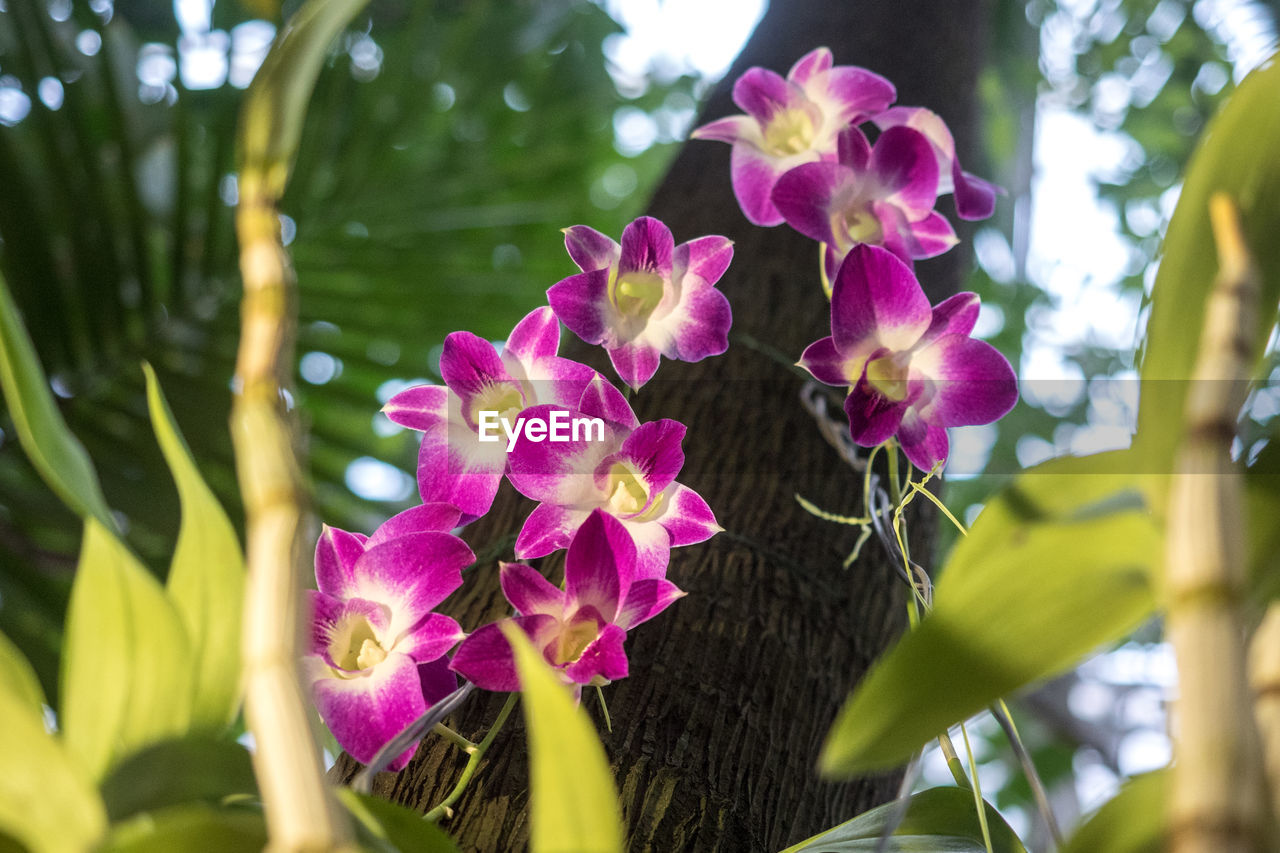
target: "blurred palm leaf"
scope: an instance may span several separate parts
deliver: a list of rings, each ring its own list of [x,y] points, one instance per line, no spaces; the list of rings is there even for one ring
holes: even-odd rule
[[[415,437],[375,426],[381,388],[434,374],[432,351],[453,328],[499,338],[570,268],[557,229],[580,221],[618,232],[667,158],[661,146],[631,160],[615,151],[612,113],[624,103],[606,71],[601,45],[618,27],[594,4],[569,0],[541,3],[377,1],[341,41],[320,78],[284,209],[300,283],[298,404],[305,416],[316,505],[326,522],[366,530],[412,495]],[[249,20],[250,6],[223,0],[212,9],[212,33],[198,23],[183,33],[169,8],[149,3],[10,1],[0,12],[0,262],[71,427],[90,452],[131,544],[157,571],[172,550],[177,520],[177,498],[147,425],[141,360],[153,363],[204,475],[234,519],[240,516],[226,423],[238,329],[238,277],[230,216],[235,197],[233,133],[254,44],[270,26]],[[18,447],[6,413],[0,426],[0,628],[28,652],[53,702],[57,647],[79,527],[40,481]],[[691,84],[683,80],[649,90],[635,105],[648,109]],[[366,461],[377,482],[351,480],[352,462],[366,457],[395,465],[400,472]]]

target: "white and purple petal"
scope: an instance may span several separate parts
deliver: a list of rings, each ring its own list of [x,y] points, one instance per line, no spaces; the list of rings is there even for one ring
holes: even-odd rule
[[[660,350],[651,344],[638,340],[634,340],[608,350],[608,354],[617,374],[622,381],[633,389],[638,390],[652,378],[658,368],[660,360]]]
[[[690,138],[721,141],[733,144],[741,140],[759,147],[763,142],[759,121],[747,115],[732,115],[703,125],[691,131]]]
[[[887,250],[861,243],[852,249],[841,264],[833,285],[832,306],[832,335],[839,350],[848,353],[865,351],[866,341],[873,340],[893,351],[908,350],[928,328],[932,320],[932,309],[916,278],[904,263]]]
[[[601,461],[622,443],[623,434],[606,423],[604,441],[599,441],[585,431],[576,440],[560,441],[533,441],[523,436],[508,455],[508,478],[517,491],[534,500],[564,506],[581,506],[598,501],[593,474]],[[536,406],[525,410],[521,417],[542,419],[549,422],[551,414],[558,407]]]
[[[864,447],[873,447],[882,443],[895,434],[909,405],[906,401],[893,401],[868,386],[865,379],[853,387],[845,400],[844,407],[850,423],[850,434],[855,443]]]
[[[613,622],[619,600],[625,596],[635,570],[636,548],[628,532],[621,522],[601,509],[595,509],[578,529],[569,545],[565,560],[565,601],[568,608],[593,607],[606,622]]]
[[[835,241],[832,223],[835,197],[851,192],[858,179],[852,169],[842,164],[824,161],[799,165],[778,178],[772,192],[772,202],[781,217],[795,230],[819,242],[831,243]]]
[[[881,198],[903,210],[908,220],[917,220],[933,209],[936,200],[938,177],[938,164],[928,140],[924,135],[908,127],[892,127],[881,134],[872,150],[869,168],[874,174],[884,193]]]
[[[728,348],[728,333],[732,323],[732,313],[728,299],[717,288],[704,286],[684,289],[679,307],[659,323],[669,338],[669,344],[663,348],[663,354],[682,361],[693,362],[724,353]]]
[[[505,596],[520,615],[542,614],[561,618],[565,609],[565,593],[545,578],[542,574],[532,567],[522,563],[500,562],[500,581]]]
[[[585,685],[591,684],[598,676],[608,682],[627,677],[629,668],[623,645],[626,634],[625,630],[612,623],[604,627],[600,634],[583,652],[580,658],[564,668],[564,675],[573,683]]]
[[[616,265],[620,252],[620,246],[609,237],[587,226],[577,225],[564,229],[566,249],[574,263],[584,272],[606,269]]]
[[[702,542],[723,531],[706,501],[695,491],[679,483],[674,483],[664,491],[662,509],[653,520],[667,531],[671,548]]]
[[[417,663],[406,654],[392,653],[380,663],[361,674],[348,678],[343,677],[321,678],[313,683],[312,689],[317,709],[340,745],[357,760],[367,764],[383,746],[427,710]],[[405,766],[416,749],[416,744],[394,760],[387,769],[398,770]]]
[[[958,335],[948,335],[939,338],[912,358],[911,369],[928,378],[932,385],[932,395],[920,414],[928,422],[942,427],[986,424],[1002,418],[1016,403],[1018,395],[1015,375],[1007,359],[987,342]]]
[[[633,574],[634,579],[665,577],[670,560],[671,541],[669,532],[656,520],[640,520],[625,518],[620,518],[636,547],[635,567]]]
[[[474,555],[464,542],[450,534],[435,532],[426,532],[406,535],[371,547],[361,556],[353,570],[356,592],[361,597],[388,605],[392,612],[391,636],[396,636],[416,623],[462,584],[461,570],[474,562]]]
[[[670,279],[675,243],[670,229],[658,219],[647,216],[641,216],[627,225],[622,234],[618,273],[620,277],[634,271],[651,273]]]
[[[776,182],[785,169],[777,160],[750,143],[741,142],[734,144],[731,154],[731,182],[734,193],[746,218],[755,225],[766,227],[776,226],[784,221],[784,217],[774,204],[771,197]]]
[[[448,389],[441,385],[420,385],[411,387],[392,396],[381,410],[394,424],[420,431],[425,431],[447,421],[449,416]]]
[[[549,554],[566,547],[579,527],[590,513],[587,509],[560,506],[550,503],[540,503],[525,521],[515,543],[515,555],[521,559],[531,559]]]
[[[606,268],[581,273],[565,278],[548,289],[547,298],[550,306],[560,321],[588,344],[599,344],[607,340],[611,334],[608,295],[610,271]]]
[[[833,386],[852,386],[860,379],[865,359],[852,355],[841,353],[836,347],[834,338],[829,336],[812,343],[803,352],[798,364],[806,370],[818,381]]]
[[[461,511],[451,504],[440,502],[432,502],[416,506],[395,515],[379,526],[368,540],[364,547],[370,547],[395,538],[413,533],[428,532],[448,532],[460,526]]]
[[[450,662],[450,668],[482,689],[503,692],[519,691],[520,687],[512,650],[501,628],[502,623],[514,624],[527,634],[538,648],[542,649],[552,637],[559,623],[555,616],[539,615],[519,616],[482,626],[463,641]]]
[[[465,402],[491,385],[498,382],[508,382],[512,380],[492,343],[469,332],[459,331],[447,335],[444,341],[440,363],[440,372],[447,386]]]
[[[365,541],[355,534],[323,524],[321,535],[316,543],[315,566],[317,585],[320,591],[338,598],[343,598],[350,594],[353,588],[352,569],[365,549]]]
[[[764,125],[770,121],[776,113],[803,102],[803,96],[799,88],[771,70],[759,67],[751,67],[735,81],[732,94],[733,101],[748,114]]]
[[[506,443],[501,440],[489,443],[479,442],[477,433],[463,421],[458,402],[455,396],[450,407],[451,420],[438,424],[424,431],[418,457],[417,478],[420,495],[424,503],[444,503],[453,505],[461,511],[459,523],[465,525],[485,514],[492,504],[507,465]]]
[[[685,425],[672,419],[660,419],[642,424],[625,438],[617,456],[630,462],[640,474],[647,489],[654,494],[662,491],[674,480],[683,466],[685,458],[681,444],[687,432]],[[599,484],[599,469],[597,469],[597,484]]]
[[[945,335],[957,335],[968,336],[976,324],[980,311],[980,299],[975,293],[963,292],[948,298],[934,307],[931,325],[917,343],[917,348],[921,349],[936,339]]]
[[[914,409],[905,414],[897,434],[899,443],[907,459],[917,468],[926,472],[931,471],[935,464],[946,459],[949,452],[949,442],[945,428],[925,421]]]
[[[812,50],[795,62],[787,75],[787,79],[803,88],[814,77],[831,69],[833,62],[833,55],[828,47],[819,47]]]
[[[543,306],[531,312],[519,321],[506,340],[503,352],[510,352],[523,362],[530,362],[555,356],[558,350],[560,337],[559,322],[550,306]]]
[[[432,661],[442,656],[464,639],[465,634],[454,619],[437,613],[430,613],[394,643],[394,651],[406,654],[419,663]]]
[[[637,581],[631,586],[615,620],[616,625],[627,631],[636,626],[645,622],[659,614],[671,604],[686,594],[665,578],[650,578]]]

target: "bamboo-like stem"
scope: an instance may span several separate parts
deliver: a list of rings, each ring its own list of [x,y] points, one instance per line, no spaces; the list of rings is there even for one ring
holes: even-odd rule
[[[1272,836],[1280,839],[1280,602],[1274,602],[1269,607],[1252,641],[1249,664],[1250,683],[1254,694],[1254,712],[1262,742],[1264,761],[1271,801]]]
[[[240,176],[240,203],[235,216],[244,289],[237,368],[237,389],[231,415],[232,440],[236,451],[238,476],[245,506],[248,569],[242,647],[246,685],[245,710],[248,727],[255,737],[254,765],[268,824],[271,851],[320,851],[353,848],[350,825],[326,788],[320,750],[314,738],[297,666],[301,643],[300,538],[304,513],[304,491],[295,453],[293,428],[282,398],[291,365],[294,325],[294,275],[281,241],[276,203],[284,182],[256,168],[246,168]]]
[[[1241,471],[1229,458],[1237,417],[1247,392],[1255,350],[1251,339],[1259,296],[1259,278],[1243,238],[1237,206],[1220,193],[1210,199],[1210,217],[1218,250],[1219,272],[1206,304],[1205,322],[1186,407],[1186,434],[1177,456],[1171,485],[1165,563],[1169,603],[1166,631],[1176,655],[1180,679],[1170,809],[1169,849],[1175,853],[1228,853],[1263,850],[1268,826],[1262,767],[1246,678],[1243,622],[1240,605],[1245,583]]]

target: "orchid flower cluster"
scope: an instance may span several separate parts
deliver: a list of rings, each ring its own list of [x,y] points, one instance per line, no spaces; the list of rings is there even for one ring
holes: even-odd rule
[[[393,396],[382,410],[392,422],[423,433],[416,475],[423,504],[396,515],[369,536],[325,527],[316,548],[317,591],[312,593],[311,642],[303,666],[320,714],[341,746],[360,762],[369,763],[384,745],[458,687],[458,675],[486,690],[513,691],[519,688],[512,651],[500,623],[511,622],[526,633],[576,696],[584,686],[602,686],[629,674],[623,643],[628,631],[662,612],[685,593],[666,578],[671,548],[702,542],[721,530],[703,497],[676,480],[684,463],[684,425],[669,418],[640,424],[625,396],[594,368],[559,356],[561,322],[589,343],[603,345],[623,383],[637,390],[655,374],[661,356],[690,362],[725,352],[731,317],[729,303],[715,287],[732,258],[732,243],[713,235],[676,245],[669,229],[655,218],[641,217],[626,227],[619,243],[585,225],[565,229],[567,253],[581,271],[548,289],[549,304],[523,317],[500,347],[464,330],[446,336],[439,365],[443,384],[412,387]],[[460,586],[475,556],[455,532],[488,512],[504,479],[521,494],[538,502],[516,537],[515,556],[523,561],[566,549],[563,590],[526,562],[500,563],[501,586],[516,615],[470,632],[434,609]],[[411,747],[387,766],[403,769],[417,747]]]
[[[962,170],[952,135],[940,117],[924,107],[892,106],[897,94],[890,82],[866,69],[834,65],[830,50],[819,47],[798,60],[785,78],[765,68],[751,68],[734,83],[733,100],[746,113],[719,119],[692,131],[693,138],[730,142],[732,185],[745,217],[759,226],[787,225],[822,244],[822,281],[831,302],[831,335],[808,346],[798,363],[820,382],[848,389],[845,406],[854,443],[871,448],[895,438],[910,462],[928,473],[948,457],[947,427],[991,423],[1006,414],[1017,401],[1016,378],[1007,360],[989,344],[969,337],[980,313],[978,296],[963,292],[932,308],[912,270],[912,261],[941,255],[959,241],[947,219],[934,209],[939,195],[952,193],[961,219],[983,219],[993,214],[997,187]],[[864,127],[879,131],[873,144]]]

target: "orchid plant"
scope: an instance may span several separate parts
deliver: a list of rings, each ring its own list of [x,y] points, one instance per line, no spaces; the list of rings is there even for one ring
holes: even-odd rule
[[[522,635],[574,697],[629,675],[625,636],[685,595],[667,576],[673,549],[703,542],[722,530],[706,500],[679,480],[687,428],[673,419],[639,423],[626,397],[653,379],[663,357],[692,363],[726,351],[732,318],[729,300],[717,287],[733,259],[733,244],[723,236],[701,236],[679,243],[665,223],[644,215],[627,225],[618,241],[583,224],[564,229],[566,253],[579,270],[547,289],[547,304],[521,319],[500,348],[464,330],[446,337],[439,366],[443,384],[409,388],[390,398],[383,411],[392,422],[422,433],[417,476],[422,505],[393,518],[368,537],[326,527],[317,547],[311,647],[305,666],[318,709],[341,746],[374,769],[399,769],[415,750],[402,734],[471,687],[507,693],[521,689],[512,631]],[[841,388],[853,444],[883,449],[933,476],[948,458],[948,427],[994,422],[1012,408],[1018,397],[1013,369],[996,349],[971,337],[980,308],[976,294],[958,294],[932,307],[912,271],[911,262],[944,253],[958,242],[949,221],[935,209],[939,194],[953,193],[962,219],[990,216],[998,188],[962,170],[946,124],[928,109],[896,106],[890,82],[865,69],[834,65],[830,51],[820,47],[799,60],[785,78],[767,69],[751,68],[734,84],[734,101],[747,113],[707,123],[691,135],[730,143],[732,184],[745,217],[759,226],[785,223],[823,245],[819,278],[831,302],[830,335],[809,345],[798,363],[819,382]],[[514,615],[469,630],[434,609],[457,588],[474,556],[454,533],[487,513],[504,481],[537,504],[515,536],[515,562],[499,562],[500,584]],[[591,367],[560,356],[560,324],[607,353],[627,395]],[[562,588],[530,561],[566,549]],[[894,473],[895,506],[904,501]],[[484,749],[471,744],[473,763]]]

